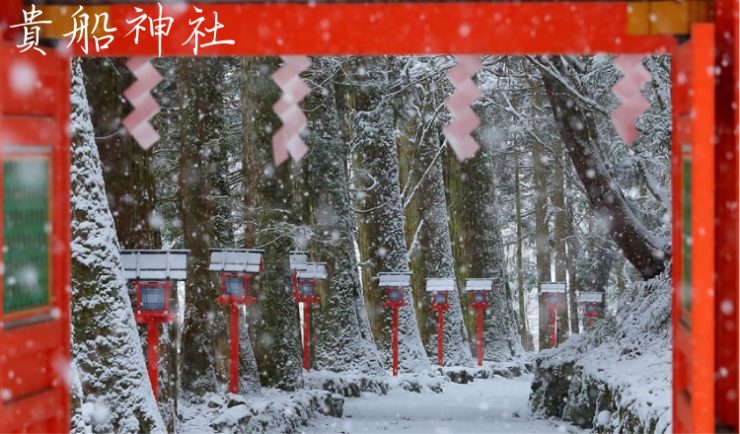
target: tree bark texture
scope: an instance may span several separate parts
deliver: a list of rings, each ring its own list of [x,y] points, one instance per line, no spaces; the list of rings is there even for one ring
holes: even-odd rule
[[[292,297],[291,274],[289,263],[289,252],[294,249],[293,234],[299,218],[295,212],[292,191],[292,169],[288,163],[274,167],[272,149],[272,136],[281,125],[271,106],[279,99],[280,91],[270,76],[281,65],[278,58],[251,57],[242,59],[242,97],[244,144],[246,248],[264,248],[265,271],[259,274],[253,283],[258,291],[258,303],[250,307],[248,317],[250,336],[259,370],[262,385],[288,390],[294,390],[302,386],[302,350],[298,307]]]

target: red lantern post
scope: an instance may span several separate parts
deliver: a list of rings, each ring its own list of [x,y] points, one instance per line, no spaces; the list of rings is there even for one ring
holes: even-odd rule
[[[319,295],[317,291],[317,281],[327,278],[326,269],[326,264],[319,262],[308,262],[308,256],[303,252],[291,252],[290,256],[291,278],[293,290],[293,298],[298,303],[303,303],[303,368],[310,371],[310,329],[311,305],[320,301]]]
[[[540,303],[544,303],[547,313],[548,329],[550,334],[549,339],[549,347],[554,348],[557,344],[557,319],[561,309],[565,308],[567,302],[566,295],[566,283],[562,282],[542,282],[539,284],[540,298]]]
[[[404,294],[405,289],[411,287],[411,273],[404,272],[398,273],[396,272],[378,273],[379,287],[386,289],[387,297],[384,306],[388,308],[392,309],[392,339],[391,343],[392,349],[392,370],[393,376],[397,376],[399,360],[398,347],[399,309],[405,305]]]
[[[431,293],[432,300],[431,309],[437,311],[437,325],[438,355],[437,360],[439,367],[443,366],[444,358],[444,313],[449,307],[448,295],[450,291],[455,291],[456,289],[454,278],[429,278],[426,282],[426,288],[427,292]]]
[[[239,309],[241,305],[251,305],[257,302],[256,293],[251,286],[252,275],[263,271],[262,250],[232,249],[212,249],[209,270],[220,272],[221,278],[221,294],[216,300],[218,304],[229,306],[230,316],[230,356],[229,379],[229,391],[235,394],[239,392],[239,353],[240,333],[239,322],[240,318]]]
[[[483,348],[484,344],[483,335],[483,324],[484,312],[490,305],[487,295],[493,290],[493,279],[488,279],[472,278],[466,280],[466,291],[471,294],[471,307],[476,310],[477,332],[477,363],[479,367],[482,366],[483,358]]]
[[[188,250],[121,250],[121,260],[125,278],[135,281],[136,298],[135,319],[138,324],[146,324],[147,332],[147,369],[155,399],[159,397],[158,365],[159,359],[159,325],[173,322],[176,316],[171,308],[171,304],[174,282],[186,279]]]
[[[170,303],[173,281],[136,281],[136,304],[135,319],[138,324],[146,324],[147,330],[147,368],[154,396],[158,400],[159,392],[158,376],[159,344],[159,325],[163,323],[170,323],[174,321],[176,316],[170,309]]]

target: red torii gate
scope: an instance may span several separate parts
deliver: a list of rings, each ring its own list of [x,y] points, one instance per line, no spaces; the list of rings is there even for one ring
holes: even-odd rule
[[[738,0],[669,2],[497,2],[301,3],[197,4],[205,17],[219,11],[223,37],[236,42],[200,51],[200,55],[358,54],[506,54],[673,53],[674,86],[673,93],[674,133],[673,159],[674,355],[674,431],[679,432],[710,432],[720,425],[738,431],[738,267],[738,178],[738,84]],[[0,142],[3,220],[0,237],[4,245],[12,242],[12,196],[8,192],[14,171],[30,159],[46,168],[50,184],[48,190],[23,192],[37,201],[39,209],[51,209],[52,231],[44,248],[49,249],[48,284],[38,289],[31,300],[21,300],[3,282],[0,308],[0,431],[68,431],[68,395],[59,361],[69,358],[69,214],[68,59],[58,52],[19,54],[11,42],[0,47]],[[143,38],[135,46],[127,36],[132,4],[60,0],[54,3],[89,4],[109,13],[116,40],[102,56],[192,55],[192,45],[182,45],[190,33],[189,21],[198,17],[191,5],[165,5],[163,9],[178,17],[160,50],[156,40]],[[24,92],[9,85],[10,68],[20,60],[34,64],[38,85]],[[21,21],[21,0],[5,0],[0,6],[0,29]],[[45,6],[43,11],[53,17],[64,17],[59,6]],[[142,3],[136,6],[154,16],[158,5]],[[0,254],[6,265],[13,262],[12,253]],[[84,55],[77,44],[68,54]],[[23,348],[27,341],[35,342],[33,349]]]

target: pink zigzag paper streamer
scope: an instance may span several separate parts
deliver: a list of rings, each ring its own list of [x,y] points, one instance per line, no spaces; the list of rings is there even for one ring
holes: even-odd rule
[[[473,131],[480,123],[478,116],[471,108],[471,104],[482,95],[478,86],[471,78],[483,67],[477,56],[455,56],[457,64],[449,70],[447,74],[455,89],[452,95],[447,99],[446,104],[454,119],[443,129],[443,133],[449,142],[457,157],[461,161],[472,158],[480,147],[471,135]]]
[[[650,105],[649,101],[641,94],[641,87],[652,80],[649,72],[642,66],[643,55],[620,55],[614,59],[614,64],[624,76],[613,86],[612,91],[622,104],[611,114],[612,121],[618,133],[627,146],[631,146],[639,134],[635,124],[637,119]]]
[[[123,94],[129,101],[134,108],[130,114],[123,120],[123,124],[131,135],[144,150],[148,150],[151,146],[159,140],[159,135],[149,122],[160,110],[159,105],[150,92],[163,78],[150,62],[151,58],[143,57],[132,57],[125,64],[137,79]]]
[[[279,69],[272,74],[272,78],[283,92],[280,98],[273,106],[274,111],[283,123],[282,127],[276,132],[272,139],[273,147],[273,156],[275,165],[279,165],[286,161],[289,155],[297,162],[304,156],[308,149],[300,134],[307,124],[307,118],[299,106],[299,102],[310,93],[310,88],[300,77],[300,73],[307,69],[311,63],[310,59],[306,56],[296,56],[281,56],[284,63]]]

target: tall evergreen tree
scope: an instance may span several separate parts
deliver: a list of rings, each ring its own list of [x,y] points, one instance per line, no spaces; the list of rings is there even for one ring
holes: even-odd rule
[[[359,277],[355,250],[354,215],[349,192],[349,144],[345,135],[336,133],[341,132],[337,104],[337,93],[332,82],[333,74],[339,70],[342,59],[314,59],[314,66],[309,72],[313,88],[304,105],[309,118],[308,132],[306,142],[310,150],[303,163],[305,182],[306,220],[310,225],[312,234],[311,249],[314,257],[327,262],[329,273],[329,283],[322,285],[321,303],[312,315],[313,339],[313,365],[317,368],[340,372],[352,371],[379,376],[384,375],[379,353],[375,345],[366,313],[362,287]]]
[[[248,248],[264,248],[265,271],[259,274],[255,282],[259,294],[258,303],[249,311],[250,337],[253,345],[262,384],[292,391],[303,384],[302,374],[300,322],[297,306],[291,295],[291,274],[288,261],[289,253],[295,246],[293,240],[298,219],[292,195],[292,172],[289,163],[274,167],[272,149],[272,135],[280,128],[280,121],[274,113],[272,107],[279,98],[281,92],[270,76],[279,67],[280,59],[251,57],[242,59],[242,85],[241,92],[243,116],[244,146],[244,159],[243,166],[245,181],[244,197],[246,218],[245,243]]]
[[[86,87],[90,105],[95,108],[91,116],[101,160],[109,205],[115,221],[118,239],[123,249],[159,249],[162,245],[159,216],[156,210],[156,186],[152,163],[153,152],[142,149],[122,127],[120,122],[131,106],[122,96],[123,91],[132,84],[133,78],[123,58],[89,58],[80,60],[84,74]],[[160,377],[158,404],[169,431],[173,431],[176,408],[176,347],[175,343],[176,325],[163,324],[160,336]],[[138,328],[142,341],[146,341],[146,327],[140,324]],[[134,302],[133,284],[129,284],[129,294]]]
[[[225,334],[226,326],[223,316],[215,301],[220,292],[216,278],[208,269],[210,261],[210,250],[214,238],[213,207],[210,198],[212,191],[212,153],[222,131],[222,112],[219,105],[221,84],[217,79],[221,73],[218,59],[184,59],[177,59],[178,98],[181,105],[179,122],[182,130],[179,158],[178,189],[177,193],[179,213],[181,217],[184,246],[190,250],[185,298],[185,312],[182,336],[181,382],[183,391],[197,395],[218,390],[215,356],[215,343]],[[189,83],[199,83],[195,87]]]
[[[401,170],[406,195],[403,199],[406,216],[406,234],[413,275],[416,312],[422,339],[429,357],[436,362],[439,338],[436,312],[431,309],[430,297],[425,288],[427,278],[455,278],[455,266],[452,252],[442,164],[445,146],[441,138],[442,121],[440,114],[444,99],[443,88],[431,79],[423,80],[423,77],[434,77],[433,72],[445,58],[427,59],[410,58],[402,61],[407,65],[403,69],[414,71],[407,79],[414,82],[420,81],[419,87],[433,90],[429,92],[408,92],[403,98],[398,110],[397,121],[400,130]],[[472,363],[467,330],[463,316],[459,292],[453,291],[448,294],[449,307],[444,313],[444,364],[453,366],[468,365]]]
[[[529,351],[534,350],[533,338],[528,325],[528,313],[526,307],[525,285],[524,278],[525,273],[523,256],[524,242],[523,228],[521,183],[520,174],[521,168],[519,143],[515,143],[514,156],[514,162],[515,206],[516,238],[516,258],[518,306],[520,336],[523,347]]]
[[[465,278],[492,278],[494,282],[494,290],[490,300],[493,304],[485,311],[484,330],[484,359],[494,361],[511,361],[520,356],[523,351],[519,337],[512,300],[512,296],[507,276],[503,242],[497,211],[496,188],[491,151],[487,146],[482,146],[474,158],[460,163],[451,151],[446,155],[448,198],[453,207],[450,213],[457,273],[460,284],[464,284]],[[471,333],[475,331],[473,311],[468,308],[469,316],[468,322]],[[471,339],[471,345],[475,348],[477,342]]]
[[[72,201],[72,285],[73,353],[79,371],[84,399],[96,406],[96,417],[92,420],[94,432],[141,432],[164,431],[164,424],[156,404],[149,380],[120,261],[114,221],[108,205],[103,177],[80,66],[75,63],[73,72],[72,95]]]
[[[347,94],[350,120],[349,127],[351,143],[355,152],[354,165],[357,187],[362,193],[358,205],[359,235],[358,242],[363,263],[363,279],[371,326],[377,344],[383,355],[385,367],[391,366],[391,311],[383,306],[385,297],[375,278],[378,272],[409,272],[405,239],[403,207],[399,182],[399,168],[393,109],[381,96],[387,81],[386,73],[391,67],[391,59],[381,58],[374,61],[367,59],[359,59],[346,65],[345,72],[347,82],[352,83]],[[406,305],[399,311],[399,366],[401,371],[417,372],[430,366],[419,333],[415,312],[415,299],[409,287],[405,292]]]

